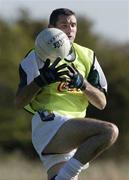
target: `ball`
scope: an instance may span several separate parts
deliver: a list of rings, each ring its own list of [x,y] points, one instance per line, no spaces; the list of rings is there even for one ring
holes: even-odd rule
[[[44,61],[48,58],[52,61],[50,62],[54,62],[57,57],[61,57],[59,58],[63,59],[68,55],[71,48],[71,45],[69,39],[65,33],[61,30],[56,28],[47,28],[45,29],[39,33],[35,41],[35,51],[39,58]]]

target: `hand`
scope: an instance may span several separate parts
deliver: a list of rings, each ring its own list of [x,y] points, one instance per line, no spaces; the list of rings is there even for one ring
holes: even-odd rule
[[[73,63],[72,66],[68,66],[68,68],[71,73],[70,72],[70,77],[69,88],[75,88],[83,90],[87,87],[86,86],[84,82],[84,78],[83,77],[75,67]]]
[[[67,67],[67,64],[63,64],[57,67],[56,67],[61,60],[60,56],[59,58],[58,58],[54,61],[52,65],[50,65],[50,59],[48,59],[46,60],[44,65],[42,69],[40,71],[40,75],[34,79],[34,80],[39,87],[44,87],[42,86],[48,85],[52,83],[54,83],[60,81],[66,81],[66,76],[69,76],[69,72],[70,71],[66,70],[63,69]]]

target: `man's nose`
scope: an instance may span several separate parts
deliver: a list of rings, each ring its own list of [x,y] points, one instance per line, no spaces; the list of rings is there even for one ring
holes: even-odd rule
[[[72,31],[72,26],[68,26],[67,29],[67,34],[70,34]]]

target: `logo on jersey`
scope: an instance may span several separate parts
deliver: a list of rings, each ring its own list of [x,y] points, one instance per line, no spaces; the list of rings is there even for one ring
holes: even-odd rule
[[[58,91],[62,92],[66,92],[67,91],[72,93],[76,93],[80,92],[80,90],[75,88],[70,88],[68,87],[68,83],[66,82],[61,82],[60,84],[59,82],[58,89],[57,87]]]

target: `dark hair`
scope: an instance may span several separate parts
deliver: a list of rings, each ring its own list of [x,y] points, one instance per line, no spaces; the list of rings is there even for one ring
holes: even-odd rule
[[[50,16],[49,21],[49,25],[54,25],[55,27],[57,20],[58,22],[58,17],[61,15],[70,16],[71,15],[75,15],[75,14],[72,10],[65,8],[61,8],[57,9],[53,10],[53,11]]]

